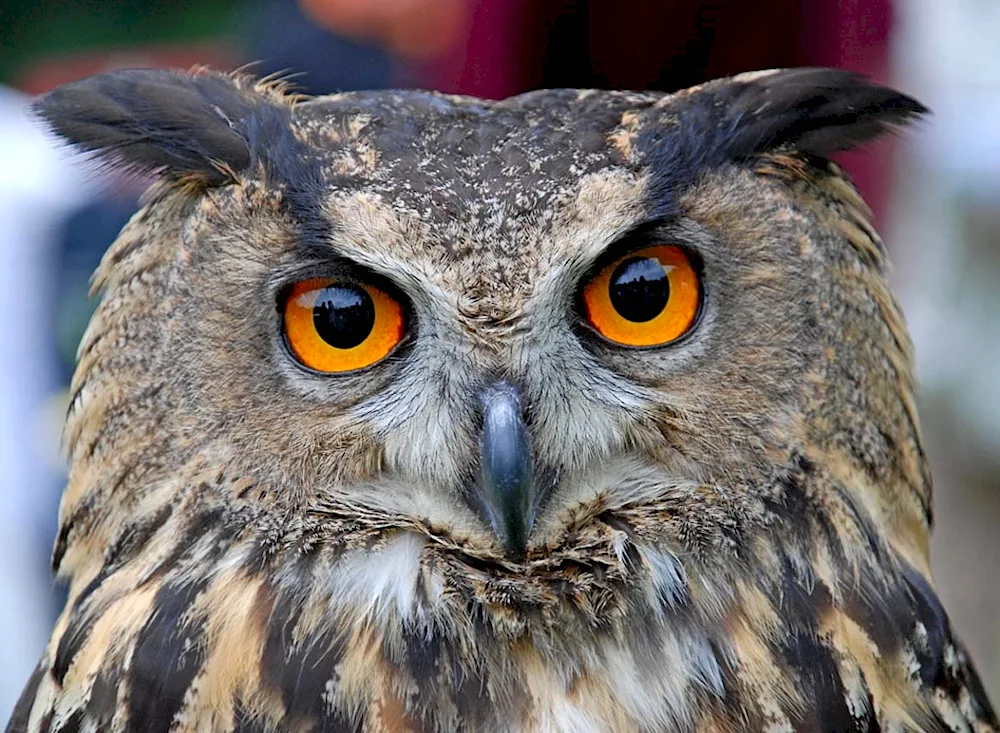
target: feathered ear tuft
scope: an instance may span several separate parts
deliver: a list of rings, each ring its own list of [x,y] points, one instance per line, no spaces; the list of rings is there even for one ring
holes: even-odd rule
[[[728,117],[734,124],[729,153],[735,157],[745,157],[785,146],[801,152],[823,155],[852,148],[913,121],[929,110],[915,99],[892,89],[876,85],[862,75],[835,69],[799,68],[759,74],[749,74],[736,77],[718,91]]]
[[[210,72],[182,73],[149,69],[129,69],[90,77],[58,87],[36,100],[34,109],[56,133],[83,150],[94,152],[110,162],[145,172],[162,171],[168,176],[201,180],[210,185],[224,183],[235,172],[246,171],[254,157],[252,131],[260,124],[256,117],[272,118],[281,107],[252,89],[243,89],[229,76]]]
[[[716,113],[722,115],[723,144],[725,157],[732,159],[746,158],[780,148],[824,156],[854,147],[915,120],[929,110],[919,102],[895,90],[877,85],[861,75],[841,70],[817,68],[791,69],[748,73],[707,85],[696,95],[712,104]]]

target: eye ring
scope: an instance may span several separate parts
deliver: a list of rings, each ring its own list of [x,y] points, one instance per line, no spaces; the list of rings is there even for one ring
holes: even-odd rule
[[[700,273],[690,253],[684,248],[676,245],[660,244],[630,252],[606,264],[584,285],[580,296],[583,319],[586,325],[606,340],[617,345],[633,348],[654,348],[674,343],[692,331],[699,321],[703,299],[703,289]]]
[[[384,290],[369,283],[347,279],[327,278],[312,278],[297,282],[288,289],[281,302],[282,333],[286,345],[292,356],[305,368],[323,374],[344,373],[363,369],[384,360],[403,339],[405,332],[405,316],[402,304]]]

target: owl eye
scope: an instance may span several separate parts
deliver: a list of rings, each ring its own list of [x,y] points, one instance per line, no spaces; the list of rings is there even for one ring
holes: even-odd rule
[[[699,277],[688,255],[683,248],[671,245],[658,245],[630,253],[610,263],[585,285],[582,295],[584,314],[590,326],[607,339],[623,345],[639,347],[664,345],[677,339],[690,330],[697,316],[701,301]]]
[[[370,366],[387,356],[403,337],[404,321],[402,305],[381,289],[365,283],[324,278],[299,281],[290,290],[284,302],[283,327],[287,343],[299,361],[308,368],[322,372],[344,372]]]

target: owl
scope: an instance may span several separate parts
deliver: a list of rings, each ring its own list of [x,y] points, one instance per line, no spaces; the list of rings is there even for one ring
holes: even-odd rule
[[[58,135],[107,163],[159,174],[144,203],[107,253],[94,279],[103,299],[80,345],[65,432],[70,468],[52,566],[69,587],[67,605],[7,727],[9,731],[711,732],[766,731],[998,731],[998,720],[933,588],[928,559],[931,481],[917,425],[910,340],[884,276],[887,258],[864,202],[828,156],[905,125],[926,111],[911,98],[840,70],[797,69],[748,73],[672,94],[547,89],[496,102],[417,91],[360,92],[304,99],[278,82],[212,72],[117,71],[61,86],[40,99],[36,109]]]

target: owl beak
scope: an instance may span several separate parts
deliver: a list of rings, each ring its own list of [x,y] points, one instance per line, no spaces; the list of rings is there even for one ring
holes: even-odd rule
[[[479,446],[481,475],[474,502],[504,546],[508,556],[516,561],[523,558],[537,508],[533,480],[534,466],[529,434],[524,421],[519,392],[515,386],[507,382],[499,382],[489,386],[482,392],[483,423]]]

